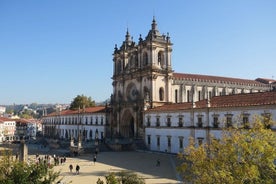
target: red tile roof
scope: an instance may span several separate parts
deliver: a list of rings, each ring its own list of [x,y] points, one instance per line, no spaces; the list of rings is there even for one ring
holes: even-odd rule
[[[220,83],[231,84],[249,85],[258,86],[264,86],[264,83],[258,82],[260,81],[244,79],[235,78],[223,77],[215,76],[203,75],[195,74],[177,73],[173,73],[173,76],[175,79],[195,81],[208,82]]]
[[[77,110],[70,110],[70,109],[59,112],[54,112],[46,116],[50,116],[65,115],[72,115],[80,113],[101,113],[105,112],[106,108],[105,106],[97,106],[95,107],[91,107],[83,109],[85,110],[81,109],[79,110],[81,111]]]
[[[251,106],[268,105],[276,105],[276,91],[273,91],[269,92],[249,93],[219,96],[212,97],[209,103],[211,108],[233,107]],[[185,102],[187,103],[168,104],[148,110],[148,112],[155,111],[169,111],[186,110],[190,109],[194,106],[193,105],[192,103]],[[207,107],[207,99],[196,102],[195,103],[195,108],[203,108]]]
[[[0,117],[0,123],[2,123],[6,121],[15,121],[13,119],[2,117]]]
[[[245,106],[249,106],[268,105],[275,105],[276,103],[276,91],[273,91],[269,92],[252,93],[246,94],[238,94],[234,95],[220,96],[213,97],[211,100],[211,107],[226,107]]]
[[[276,82],[276,80],[272,79],[262,78],[258,78],[255,80],[263,83],[266,84],[271,84]]]

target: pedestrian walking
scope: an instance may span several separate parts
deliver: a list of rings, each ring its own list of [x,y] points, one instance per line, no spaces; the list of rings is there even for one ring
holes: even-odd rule
[[[95,166],[96,160],[96,156],[95,154],[93,160]]]
[[[76,165],[76,174],[79,174],[80,166],[78,165]]]
[[[157,167],[161,166],[160,165],[160,159],[157,159],[156,164]]]
[[[71,165],[70,163],[69,168],[69,169],[72,174],[73,167],[72,163]]]

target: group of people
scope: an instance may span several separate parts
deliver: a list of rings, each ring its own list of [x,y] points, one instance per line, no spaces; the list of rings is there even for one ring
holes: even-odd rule
[[[66,161],[66,157],[64,156],[62,157],[54,155],[53,156],[49,155],[40,156],[39,154],[36,154],[35,161],[37,164],[42,163],[46,164],[50,167],[52,163],[52,159],[54,162],[54,164],[55,166],[60,164],[64,164]]]
[[[76,168],[76,174],[79,174],[80,168],[80,167],[77,163]],[[70,163],[69,168],[69,169],[72,174],[73,167],[72,163],[71,165]]]
[[[98,151],[99,150],[96,150],[94,155],[93,158],[93,162],[95,166],[97,158]],[[75,168],[75,171],[77,175],[79,174],[80,170],[80,166],[77,164]],[[72,164],[70,164],[69,167],[70,172],[72,173],[73,172],[73,168],[74,168]]]
[[[66,161],[66,157],[65,156],[61,157],[54,155],[53,154],[54,164],[55,166],[60,164],[64,164]]]

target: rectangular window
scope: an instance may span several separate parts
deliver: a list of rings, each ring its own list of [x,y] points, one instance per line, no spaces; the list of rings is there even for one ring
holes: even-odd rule
[[[91,117],[90,123],[92,126],[93,122],[93,117]]]
[[[226,124],[227,128],[232,127],[232,116],[227,116],[226,119]]]
[[[150,145],[151,143],[151,136],[149,134],[147,137],[147,144]]]
[[[209,100],[212,96],[212,93],[213,92],[209,91]]]
[[[179,148],[182,149],[183,147],[183,137],[179,137]]]
[[[198,144],[199,146],[203,144],[203,142],[204,138],[198,138]]]
[[[219,117],[215,116],[213,118],[213,127],[215,128],[219,128],[219,125],[218,118]]]
[[[147,117],[147,126],[150,127],[150,117]]]
[[[160,116],[156,117],[156,126],[159,127],[160,125],[160,117],[158,117]]]
[[[96,117],[96,121],[95,124],[98,125],[98,117]]]
[[[198,91],[198,101],[202,100],[201,99],[201,91]]]
[[[103,117],[101,117],[101,125],[103,125]]]
[[[175,103],[178,103],[178,90],[175,90]]]
[[[179,120],[178,125],[179,127],[183,127],[183,116],[179,116]]]
[[[168,147],[171,147],[171,137],[169,135],[167,138],[167,143]]]
[[[203,127],[202,116],[199,116],[198,119],[198,127]]]
[[[244,128],[247,129],[249,128],[249,115],[248,114],[244,114],[242,119],[243,125]]]
[[[187,102],[190,102],[190,90],[187,90]]]
[[[160,147],[160,136],[157,136],[157,147]]]
[[[167,117],[167,126],[170,127],[171,127],[171,117]]]

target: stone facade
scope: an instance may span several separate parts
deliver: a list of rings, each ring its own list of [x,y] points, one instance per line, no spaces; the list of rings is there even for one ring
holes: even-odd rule
[[[271,90],[272,86],[256,80],[249,80],[233,78],[191,74],[177,73],[173,72],[171,63],[172,45],[169,34],[165,35],[161,35],[157,28],[157,24],[154,18],[150,30],[144,40],[141,35],[137,45],[132,39],[128,31],[126,33],[125,39],[119,49],[116,44],[113,56],[113,94],[111,100],[111,104],[113,111],[111,118],[113,134],[125,137],[144,137],[143,122],[143,112],[149,109],[171,103],[194,102],[220,95],[225,95],[243,93],[249,93],[267,91]]]

